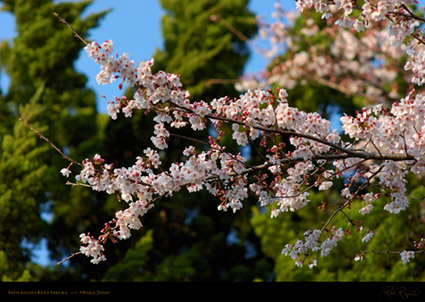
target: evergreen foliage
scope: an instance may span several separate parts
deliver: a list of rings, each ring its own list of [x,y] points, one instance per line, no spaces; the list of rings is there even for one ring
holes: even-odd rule
[[[22,117],[57,145],[63,147],[65,152],[80,160],[82,154],[87,154],[92,147],[97,144],[96,137],[97,132],[95,99],[92,91],[86,88],[86,77],[74,70],[74,63],[83,45],[70,34],[68,29],[58,22],[52,12],[57,12],[67,18],[83,36],[89,29],[98,25],[98,21],[105,13],[94,14],[84,19],[80,17],[91,1],[55,4],[52,0],[44,0],[14,1],[2,1],[2,10],[13,13],[15,18],[17,34],[13,41],[3,41],[0,47],[0,66],[10,78],[8,90],[0,96],[1,105],[0,140],[0,204],[2,208],[0,216],[0,253],[4,266],[0,267],[4,279],[17,280],[23,276],[28,279],[28,269],[21,275],[24,269],[30,266],[31,251],[38,243],[41,238],[47,238],[54,241],[55,233],[55,221],[52,225],[42,217],[43,211],[55,211],[61,203],[69,203],[68,188],[63,186],[64,180],[58,172],[67,162],[18,119]]]
[[[223,0],[217,1],[203,0],[195,1],[185,0],[181,1],[171,0],[160,0],[161,4],[167,13],[162,19],[162,24],[164,47],[154,53],[155,63],[154,68],[158,70],[164,70],[171,73],[179,74],[185,87],[190,93],[193,100],[201,100],[210,101],[214,97],[227,95],[231,97],[236,96],[233,84],[210,85],[208,82],[213,79],[236,80],[242,73],[245,64],[249,56],[247,41],[243,41],[240,36],[229,30],[229,25],[241,32],[242,35],[248,39],[253,36],[257,29],[255,17],[247,8],[248,0]]]

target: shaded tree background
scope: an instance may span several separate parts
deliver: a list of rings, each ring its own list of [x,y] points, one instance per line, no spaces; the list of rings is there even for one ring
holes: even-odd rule
[[[57,211],[61,204],[69,206],[72,202],[72,194],[68,187],[64,185],[64,180],[57,172],[67,163],[49,146],[28,129],[18,118],[22,117],[32,124],[71,156],[80,160],[95,147],[99,146],[96,106],[96,99],[93,92],[86,87],[86,77],[75,71],[73,65],[82,47],[81,43],[69,34],[69,30],[59,23],[53,15],[54,10],[67,18],[82,35],[86,35],[89,29],[96,26],[104,13],[93,14],[84,19],[80,17],[91,1],[55,4],[51,1],[45,0],[15,1],[10,0],[1,2],[3,10],[13,13],[16,21],[17,37],[10,43],[3,41],[0,47],[0,66],[10,78],[10,83],[7,93],[1,93],[0,150],[0,203],[2,208],[0,219],[0,269],[3,280],[17,280],[22,273],[28,278],[37,278],[38,270],[30,261],[31,251],[41,238],[55,239],[55,219],[50,225],[41,215],[43,211]]]

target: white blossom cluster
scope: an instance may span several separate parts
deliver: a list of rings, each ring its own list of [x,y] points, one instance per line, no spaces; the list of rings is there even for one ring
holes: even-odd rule
[[[398,46],[404,43],[408,39],[406,51],[409,57],[409,59],[405,66],[405,70],[412,70],[414,74],[412,82],[418,85],[423,85],[425,82],[425,67],[424,46],[422,41],[423,33],[419,30],[420,22],[414,17],[412,17],[413,13],[408,6],[417,3],[413,0],[388,0],[370,1],[366,0],[361,6],[361,13],[355,18],[353,14],[355,5],[357,1],[345,0],[339,0],[330,2],[319,0],[297,0],[297,7],[300,12],[306,9],[313,9],[322,14],[322,18],[328,19],[338,12],[342,12],[342,16],[334,23],[343,28],[349,28],[353,27],[358,31],[364,31],[370,24],[386,20],[390,17],[392,22],[388,22],[387,31],[388,29],[389,40],[393,45]]]
[[[380,184],[391,189],[392,202],[385,206],[385,210],[394,213],[398,213],[402,210],[406,209],[408,205],[408,201],[405,195],[406,189],[405,187],[406,183],[405,176],[409,170],[415,174],[419,175],[423,175],[425,168],[425,139],[423,135],[425,128],[423,117],[425,116],[425,99],[423,95],[416,95],[412,92],[410,95],[403,99],[398,103],[394,103],[389,115],[380,114],[381,107],[376,105],[373,109],[364,110],[355,117],[345,116],[341,118],[342,128],[349,136],[359,141],[371,142],[369,148],[383,154],[390,154],[395,156],[408,154],[414,159],[413,166],[408,162],[403,161],[387,160],[381,165]],[[370,212],[373,200],[367,200],[367,208],[362,209],[362,213]]]
[[[415,256],[415,252],[413,251],[407,251],[405,250],[400,253],[401,260],[404,265],[408,264]]]
[[[304,233],[305,242],[298,240],[294,245],[287,244],[283,250],[282,249],[282,254],[289,256],[296,261],[296,265],[301,267],[305,259],[304,257],[309,254],[310,249],[311,252],[320,251],[321,257],[328,256],[333,248],[337,246],[337,242],[343,239],[344,233],[342,228],[334,229],[336,228],[332,226],[329,237],[322,242],[320,242],[320,237],[323,231],[317,230],[310,230]],[[309,263],[309,268],[313,268],[317,263],[316,259],[314,259],[313,262]]]
[[[302,257],[310,250],[314,252],[320,250],[320,246],[319,239],[321,234],[321,230],[311,230],[304,233],[305,241],[299,240],[293,245],[287,244],[283,250],[282,249],[282,254],[289,256],[295,261],[296,265],[301,267],[303,265],[303,261]],[[314,265],[311,265],[311,269],[314,266]],[[318,262],[313,263],[316,264]]]
[[[330,26],[336,23],[341,15],[341,10],[337,11],[334,5],[329,5],[329,10],[333,12],[327,21],[329,26],[321,28],[315,23],[313,18],[305,12],[306,17],[300,34],[293,34],[294,16],[281,9],[280,5],[276,5],[276,10],[272,15],[277,19],[270,24],[264,23],[260,24],[261,37],[270,44],[272,49],[283,48],[280,52],[275,51],[274,55],[285,55],[285,60],[274,60],[271,69],[254,76],[246,75],[235,85],[240,92],[257,87],[265,87],[272,84],[290,89],[299,84],[303,85],[308,80],[340,90],[343,94],[361,96],[370,101],[389,104],[399,99],[400,88],[395,79],[397,75],[403,74],[403,78],[407,81],[412,81],[415,73],[409,72],[403,72],[403,64],[394,64],[394,60],[398,60],[406,55],[407,48],[405,44],[392,43],[392,38],[384,23],[368,22],[368,26],[362,26],[361,30],[356,30],[355,24],[364,24],[357,20],[353,27],[347,29],[337,26]],[[330,45],[329,50],[314,43],[318,39],[329,40]],[[297,19],[298,23],[304,19]],[[412,55],[412,59],[418,56]],[[419,51],[420,47],[414,48]]]
[[[90,236],[83,233],[80,236],[81,243],[87,245],[85,246],[81,246],[80,248],[80,252],[88,257],[92,257],[91,263],[96,264],[97,264],[101,261],[105,261],[106,259],[105,255],[103,254],[104,248],[99,242],[96,238]]]

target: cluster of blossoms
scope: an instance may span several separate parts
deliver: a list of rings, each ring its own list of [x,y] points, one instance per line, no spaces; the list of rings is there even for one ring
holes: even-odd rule
[[[424,37],[423,33],[419,28],[424,19],[414,14],[409,5],[417,4],[415,0],[394,0],[364,1],[360,6],[360,1],[342,0],[327,2],[320,0],[297,0],[297,7],[300,12],[306,9],[313,9],[322,14],[322,18],[328,19],[338,13],[338,17],[334,24],[344,28],[354,28],[361,33],[372,24],[379,22],[390,20],[387,24],[387,31],[389,36],[389,40],[393,45],[400,46],[407,40],[406,54],[410,57],[405,66],[406,71],[410,69],[415,73],[411,81],[419,86],[425,83],[425,74]],[[355,10],[360,10],[362,14],[355,14]]]
[[[80,235],[80,239],[82,244],[86,244],[88,246],[81,246],[80,248],[80,252],[85,255],[89,257],[92,257],[91,263],[96,264],[97,264],[101,261],[105,261],[106,259],[105,255],[103,254],[104,248],[99,242],[98,239],[97,239],[92,236],[83,233],[81,234]]]
[[[424,126],[423,118],[425,114],[425,99],[423,95],[417,95],[412,91],[407,97],[402,99],[399,103],[394,103],[388,114],[381,114],[382,109],[381,105],[375,106],[371,109],[365,109],[355,117],[345,116],[341,118],[342,128],[349,136],[359,142],[366,143],[365,147],[381,154],[390,154],[394,159],[384,161],[381,166],[372,167],[369,173],[375,173],[378,169],[381,171],[379,179],[380,184],[390,189],[393,201],[385,206],[385,210],[394,213],[398,213],[402,210],[405,210],[408,205],[408,201],[405,195],[406,190],[405,185],[406,183],[405,176],[409,170],[415,174],[422,175],[425,171],[425,161],[423,155],[425,152],[425,140],[423,136]],[[373,195],[367,195],[367,208],[362,210],[366,212],[371,210],[374,199]],[[397,161],[398,156],[410,155],[413,161]]]
[[[303,264],[303,260],[300,260],[303,256],[307,254],[309,250],[314,251],[320,250],[319,239],[321,234],[321,230],[311,230],[304,233],[305,243],[302,240],[298,240],[294,245],[287,244],[282,251],[282,253],[290,257],[295,260],[296,265],[301,267]],[[309,267],[314,267],[317,263],[314,258],[313,262],[309,263]]]
[[[412,258],[413,260],[415,256],[415,252],[413,251],[405,251],[404,249],[404,251],[400,253],[400,256],[403,264],[405,265],[411,261]]]
[[[81,171],[76,177],[78,182],[89,186],[94,190],[116,195],[128,204],[128,208],[117,212],[114,217],[105,227],[98,238],[81,234],[82,247],[79,252],[93,258],[93,264],[105,260],[103,244],[109,239],[113,241],[130,238],[132,229],[136,230],[143,226],[139,219],[151,209],[158,198],[168,197],[185,187],[190,193],[204,189],[221,200],[217,210],[236,212],[243,207],[243,202],[250,192],[257,196],[260,204],[273,207],[272,218],[283,212],[298,210],[308,205],[309,189],[328,190],[345,172],[354,171],[349,183],[362,183],[357,191],[353,193],[348,186],[341,191],[342,202],[335,213],[350,205],[359,196],[366,205],[359,212],[364,215],[370,212],[379,194],[370,192],[361,196],[357,193],[373,182],[379,184],[382,189],[390,192],[391,201],[383,208],[392,213],[398,213],[408,207],[405,184],[405,175],[410,172],[422,176],[425,172],[425,97],[412,91],[406,98],[386,109],[379,105],[364,109],[355,116],[345,116],[341,118],[342,130],[352,140],[344,142],[342,134],[330,128],[330,122],[316,113],[308,113],[288,105],[286,89],[266,90],[249,90],[237,98],[221,97],[209,103],[189,100],[190,95],[183,87],[178,76],[161,71],[152,74],[153,60],[140,62],[136,67],[128,55],[113,56],[113,42],[107,40],[101,45],[90,43],[85,48],[88,54],[102,68],[97,77],[98,84],[108,84],[119,78],[137,89],[132,99],[116,98],[108,106],[108,114],[115,120],[121,112],[126,117],[131,117],[134,110],[142,110],[156,113],[154,127],[151,139],[155,149],[147,148],[143,151],[144,156],[138,156],[132,166],[117,168],[108,163],[99,155],[83,161]],[[172,129],[178,129],[189,126],[195,131],[215,128],[217,135],[209,137],[207,150],[199,151],[193,146],[188,146],[183,153],[186,160],[163,168],[158,151],[167,149]],[[293,245],[287,245],[282,252],[293,258],[300,267],[310,252],[320,251],[321,256],[327,256],[344,236],[344,229],[333,227],[328,229],[326,224],[323,229],[305,232],[305,242],[299,240]],[[231,126],[233,139],[242,148],[250,142],[257,142],[266,151],[258,151],[265,161],[252,167],[241,154],[230,154],[221,143],[224,123]],[[325,1],[297,1],[299,9],[314,7],[328,18],[331,11]],[[352,1],[333,1],[338,9],[344,9],[344,14],[339,25],[346,23],[353,10]],[[362,20],[380,20],[376,12],[384,9],[380,1],[369,16],[365,13]],[[404,264],[414,256],[409,251],[401,254]],[[276,144],[275,137],[287,138],[288,147],[283,142]],[[368,231],[362,241],[368,242],[374,234]],[[62,174],[69,177],[70,169],[61,169]],[[345,44],[337,36],[335,44]],[[308,266],[313,267],[317,262],[315,258]]]
[[[405,265],[409,263],[412,259],[414,259],[416,251],[409,251],[403,250],[400,254],[401,259],[403,264]],[[421,238],[419,242],[414,242],[414,246],[417,250],[417,252],[421,252],[424,250],[425,244],[425,238]]]
[[[262,22],[260,32],[262,38],[269,43],[273,53],[265,53],[266,56],[277,56],[284,55],[284,60],[273,60],[271,65],[259,75],[244,75],[235,87],[240,91],[272,85],[291,89],[297,84],[303,84],[311,82],[330,87],[350,96],[359,96],[373,103],[384,103],[388,105],[399,99],[399,95],[405,93],[405,89],[398,84],[395,77],[403,75],[404,82],[410,82],[415,74],[411,72],[403,72],[403,65],[402,60],[406,54],[407,47],[403,44],[394,44],[388,31],[385,31],[386,23],[381,21],[370,23],[360,32],[353,27],[346,29],[334,25],[341,16],[341,12],[336,11],[334,6],[330,6],[331,11],[335,11],[326,21],[326,26],[320,28],[314,21],[314,13],[310,10],[304,10],[302,19],[296,14],[282,10],[280,6],[276,4],[276,9],[272,16],[277,20],[270,24]],[[296,19],[297,24],[304,22],[300,33],[294,32],[293,25]],[[330,41],[325,45],[319,45],[315,41],[319,40]]]
[[[247,75],[246,80],[237,84],[237,88],[242,91],[256,86],[263,87],[273,84],[282,87],[292,88],[296,84],[303,84],[307,80],[328,86],[350,96],[359,96],[374,103],[381,103],[372,110],[364,110],[355,117],[342,117],[341,122],[350,129],[343,129],[349,136],[355,138],[349,133],[362,133],[363,137],[356,137],[357,147],[364,145],[371,151],[380,154],[405,154],[416,153],[416,160],[420,160],[420,154],[424,154],[422,131],[417,131],[415,120],[410,125],[411,131],[399,132],[398,122],[406,126],[403,115],[408,115],[412,103],[417,104],[415,116],[420,119],[424,116],[422,95],[411,91],[408,97],[401,100],[400,104],[394,103],[390,114],[381,109],[382,104],[388,105],[394,102],[403,91],[394,78],[403,75],[403,81],[423,85],[423,74],[424,39],[418,25],[425,20],[416,14],[407,6],[417,1],[297,1],[297,7],[306,15],[300,35],[294,35],[292,24],[298,16],[291,12],[284,12],[277,3],[273,17],[279,19],[273,24],[263,24],[260,33],[263,38],[269,39],[272,51],[266,55],[276,55],[279,47],[283,48],[284,60],[275,60],[273,64],[274,68],[263,72],[262,78],[253,78]],[[372,175],[380,180],[380,184],[390,189],[392,201],[383,208],[392,213],[398,213],[408,207],[405,176],[409,170],[409,162],[401,162],[395,157],[379,166],[368,165],[369,173],[356,172],[352,179],[368,181]],[[366,205],[359,211],[363,215],[370,213],[379,194],[369,192],[361,198]],[[321,28],[314,22],[310,8],[322,14],[322,19],[326,19],[327,27]],[[319,37],[331,41],[330,51],[312,42]],[[423,163],[413,167],[410,171],[418,175],[423,175]],[[407,148],[406,135],[411,143],[416,146],[415,150],[400,150],[400,146]],[[347,187],[341,194],[347,198],[354,198]],[[354,166],[360,159],[349,159]],[[403,61],[407,53],[408,60],[403,69]],[[323,182],[321,186],[330,187],[331,183]],[[333,161],[337,166],[343,168],[350,165],[338,166],[338,161]],[[367,129],[375,129],[370,134]],[[355,9],[362,14],[353,13]],[[375,126],[369,128],[368,122]],[[305,45],[309,45],[306,52]],[[412,101],[416,97],[420,98]]]
[[[344,236],[344,232],[342,228],[335,229],[335,227],[332,227],[327,238],[321,243],[319,239],[323,231],[317,230],[310,230],[304,233],[305,238],[305,242],[298,240],[294,245],[287,244],[282,251],[283,254],[288,255],[295,260],[296,265],[301,267],[303,264],[305,256],[309,255],[309,249],[313,252],[320,250],[321,257],[328,256],[332,249],[337,246],[337,242],[341,240]],[[313,258],[313,262],[309,263],[309,269],[317,265],[317,260]]]

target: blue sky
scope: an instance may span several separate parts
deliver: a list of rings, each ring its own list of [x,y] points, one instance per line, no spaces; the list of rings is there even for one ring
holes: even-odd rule
[[[99,27],[90,31],[89,40],[100,42],[109,39],[114,42],[114,50],[120,54],[126,52],[130,54],[130,58],[137,62],[150,59],[156,48],[161,48],[162,43],[160,22],[163,12],[158,1],[152,0],[95,0],[84,14],[89,14],[109,9],[113,9],[101,22]],[[97,84],[95,77],[99,70],[98,66],[82,51],[80,56],[75,65],[77,70],[87,75],[89,81],[88,86],[93,89],[98,97],[98,110],[104,112],[106,108],[106,101],[98,95],[104,95],[111,99],[115,96],[121,96],[122,92],[117,87],[117,82],[107,86]],[[249,7],[251,11],[270,21],[276,0],[251,0]],[[11,40],[15,35],[14,19],[10,13],[0,12],[0,41],[6,39]],[[267,62],[260,54],[253,51],[251,57],[246,67],[247,72],[261,71]],[[51,264],[48,256],[45,239],[35,250],[34,261],[42,265]],[[295,0],[280,0],[282,7],[288,10],[295,10]],[[0,76],[0,86],[3,91],[7,91],[8,83],[7,77],[3,72]],[[58,3],[67,1],[54,1]]]
[[[112,8],[112,10],[101,22],[99,27],[90,31],[89,40],[93,40],[101,43],[108,39],[114,41],[114,51],[120,54],[125,52],[130,54],[130,58],[137,62],[150,59],[156,48],[161,48],[162,42],[160,23],[163,12],[158,1],[152,0],[94,0],[85,13],[86,15],[91,13],[98,12]],[[89,82],[88,86],[94,90],[97,96],[102,94],[111,99],[115,96],[121,96],[122,92],[117,87],[117,82],[107,86],[99,86],[94,78],[99,71],[99,67],[82,51],[80,57],[76,63],[76,69],[82,73],[87,74]],[[249,6],[252,11],[266,19],[271,21],[271,14],[274,9],[273,7],[276,0],[251,0]],[[13,38],[15,34],[13,17],[10,13],[0,12],[0,40]],[[246,67],[246,71],[252,72],[261,70],[266,65],[266,60],[259,54],[253,51],[251,57]],[[290,10],[295,9],[295,0],[281,0],[280,2],[283,8]],[[104,112],[106,108],[106,100],[98,96],[98,110]],[[7,77],[3,74],[0,75],[0,84],[4,92],[8,84]],[[65,1],[54,1],[57,2],[67,2]]]

